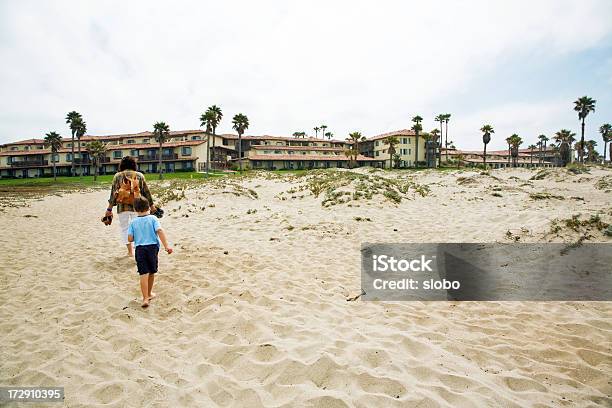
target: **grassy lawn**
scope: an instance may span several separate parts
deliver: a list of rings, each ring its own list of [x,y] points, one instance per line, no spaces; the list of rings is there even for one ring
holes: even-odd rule
[[[81,186],[85,187],[92,186],[98,186],[112,183],[113,175],[102,175],[97,177],[97,181],[94,182],[94,176],[72,177],[58,177],[56,182],[52,177],[38,178],[6,179],[0,179],[0,188],[13,187],[73,187]],[[179,172],[175,173],[164,173],[164,180],[179,179],[203,179],[207,177],[204,173],[192,172]],[[158,174],[146,174],[147,181],[153,181],[158,180]],[[228,173],[215,172],[210,174],[210,177],[222,177]]]
[[[48,188],[55,189],[105,186],[112,181],[113,175],[100,175],[95,182],[93,176],[73,177],[61,176],[55,182],[52,177],[36,178],[0,179],[0,189],[6,191],[12,187],[19,188],[39,188],[43,189]],[[205,173],[193,172],[177,172],[175,173],[164,173],[164,180],[181,179],[206,179]],[[302,175],[312,170],[305,169],[294,169],[292,170],[270,170],[271,173],[282,174]],[[220,177],[229,176],[240,177],[239,173],[210,172],[210,177]],[[433,170],[445,172],[457,170],[457,167],[441,167]],[[427,168],[407,168],[405,169],[393,169],[392,171],[422,171]],[[146,174],[146,179],[150,182],[158,180],[158,174]],[[245,170],[242,174],[248,174],[252,170]],[[385,171],[391,171],[388,169],[382,169]]]

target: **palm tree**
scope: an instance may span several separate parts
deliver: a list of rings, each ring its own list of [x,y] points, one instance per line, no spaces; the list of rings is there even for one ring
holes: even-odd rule
[[[451,117],[451,115],[450,113],[446,113],[445,115],[444,113],[445,128],[446,132],[445,133],[445,147],[448,147],[448,124]],[[448,160],[448,149],[446,152],[446,160]]]
[[[598,156],[596,151],[595,148],[597,146],[597,142],[593,140],[589,140],[584,144],[586,145],[587,153],[587,158],[589,162],[596,162],[597,160],[597,156]]]
[[[581,135],[580,144],[583,148],[585,145],[584,137],[585,127],[585,120],[589,113],[595,111],[596,100],[586,96],[584,96],[574,101],[574,110],[578,113],[578,117],[581,122]],[[585,162],[584,161],[584,148],[579,151],[581,163]]]
[[[540,146],[539,144],[540,150],[540,160],[539,160],[542,164],[544,161],[544,157],[546,153],[547,141],[549,141],[549,139],[546,135],[542,134],[537,137],[540,141]]]
[[[509,143],[511,147],[511,154],[513,162],[513,167],[517,167],[518,156],[519,152],[518,151],[520,146],[523,142],[522,138],[516,134],[512,134],[514,135],[511,135],[509,139],[510,139]]]
[[[298,138],[301,136],[301,132],[294,132],[292,135],[293,137]]]
[[[333,136],[333,133],[331,132],[327,132],[323,135],[329,139],[327,140],[331,140]]]
[[[322,139],[326,138],[325,137],[325,131],[327,128],[327,126],[323,124],[323,125],[320,126],[320,129],[322,133]]]
[[[67,114],[66,119],[66,123],[70,125],[69,126],[71,130],[72,135],[71,152],[72,161],[71,162],[71,176],[75,176],[74,155],[74,144],[76,131],[76,127],[73,126],[73,121],[78,118],[81,118],[81,114],[75,111],[72,111]]]
[[[533,167],[533,153],[534,151],[537,147],[533,144],[529,146],[528,149],[530,149],[530,167]]]
[[[74,126],[77,139],[78,147],[77,146],[79,158],[79,178],[83,177],[82,176],[82,168],[83,160],[81,152],[81,139],[85,134],[87,130],[86,123],[80,117],[74,119],[71,126]],[[73,158],[73,164],[74,162],[74,156]]]
[[[508,146],[508,164],[510,164],[511,154],[511,141],[512,141],[511,137],[509,137],[505,140]]]
[[[433,129],[430,133],[429,132],[430,138],[434,143],[434,168],[435,166],[436,153],[439,153],[438,158],[438,167],[441,167],[441,150],[440,131],[437,129]]]
[[[584,151],[586,143],[585,141],[584,145],[580,140],[578,141],[576,141],[574,145],[574,148],[578,154],[578,156],[579,162],[582,156],[584,156]]]
[[[345,153],[349,159],[351,169],[356,164],[359,153],[359,143],[365,140],[365,139],[360,132],[352,132],[346,140],[349,144],[350,148],[345,151]]]
[[[494,132],[493,126],[486,124],[480,129],[482,133],[483,131],[483,136],[482,138],[484,146],[483,163],[484,168],[486,169],[487,165],[486,164],[486,157],[487,145],[490,141],[491,140],[491,136]]]
[[[242,174],[242,153],[241,138],[245,131],[249,126],[249,121],[247,116],[241,113],[239,113],[233,117],[233,129],[237,131],[238,135],[238,148],[239,170]]]
[[[601,126],[599,130],[602,136],[603,142],[604,140],[603,158],[603,162],[605,165],[607,150],[607,145],[610,141],[612,136],[611,132],[612,130],[612,125],[606,123]]]
[[[169,131],[170,133],[169,126],[164,122],[155,122],[153,133],[156,141],[159,143],[158,154],[159,179],[161,180],[163,179],[162,158],[163,144],[168,140],[169,136]]]
[[[441,150],[442,142],[443,128],[443,124],[445,120],[445,118],[444,114],[439,114],[433,119],[437,122],[439,122],[440,126],[440,150],[439,163],[439,167],[441,167]],[[445,150],[448,149],[448,145],[446,143],[445,146]],[[446,162],[448,159],[448,154],[446,154]]]
[[[390,169],[394,168],[393,167],[393,156],[396,152],[396,145],[399,144],[399,139],[395,136],[388,136],[384,138],[383,142],[389,146],[388,151],[389,155]]]
[[[561,130],[557,132],[553,138],[554,141],[558,143],[559,149],[559,154],[561,161],[562,165],[564,166],[571,161],[571,147],[575,139],[575,134],[569,130],[565,129],[561,129]]]
[[[104,155],[106,150],[106,145],[102,141],[98,140],[94,140],[86,145],[87,150],[91,159],[92,159],[94,167],[94,181],[97,181],[98,169],[101,158],[105,156]]]
[[[206,157],[205,174],[207,178],[209,176],[210,160],[210,135],[212,130],[211,127],[210,122],[212,118],[207,111],[200,115],[200,127],[205,127],[206,141]]]
[[[62,146],[62,141],[61,137],[58,133],[54,132],[46,133],[45,142],[45,146],[51,149],[51,158],[53,169],[54,182],[57,178],[56,167],[55,155],[58,153]]]
[[[412,118],[412,122],[414,122],[412,129],[415,133],[416,146],[415,147],[415,167],[419,168],[418,167],[418,161],[419,139],[419,133],[422,129],[421,123],[423,119],[423,118],[418,115],[416,115],[416,116]]]
[[[315,132],[315,138],[319,137],[318,136],[318,131],[321,129],[318,127],[314,127],[313,129]]]
[[[200,126],[206,126],[207,141],[206,162],[206,176],[208,177],[210,167],[209,162],[210,152],[212,151],[212,160],[214,164],[215,158],[215,141],[216,129],[219,124],[221,120],[223,115],[221,109],[215,105],[213,105],[207,109],[207,111],[200,116]],[[212,131],[213,141],[212,150],[210,146],[210,137]]]
[[[221,108],[215,105],[211,105],[207,110],[207,114],[210,115],[210,119],[209,123],[212,130],[213,139],[212,146],[212,162],[214,167],[215,160],[216,154],[215,150],[216,138],[216,129],[220,123],[223,117],[223,114]]]

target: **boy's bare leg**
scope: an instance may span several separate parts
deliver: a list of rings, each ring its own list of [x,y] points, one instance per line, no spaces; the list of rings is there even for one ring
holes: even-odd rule
[[[140,282],[141,290],[143,298],[142,307],[145,308],[149,306],[149,291],[148,286],[149,278],[150,274],[142,274],[144,275],[140,275]]]
[[[152,291],[153,286],[155,277],[155,274],[152,274],[152,273],[148,275],[148,296],[149,300],[153,299],[156,295]]]
[[[133,257],[133,248],[132,243],[128,243],[126,244],[127,248],[128,254],[129,257]]]

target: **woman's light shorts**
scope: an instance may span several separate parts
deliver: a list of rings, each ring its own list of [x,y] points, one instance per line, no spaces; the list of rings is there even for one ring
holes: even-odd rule
[[[131,211],[125,211],[118,214],[120,224],[121,228],[121,237],[124,244],[128,244],[128,228],[131,221],[139,215],[135,212]]]

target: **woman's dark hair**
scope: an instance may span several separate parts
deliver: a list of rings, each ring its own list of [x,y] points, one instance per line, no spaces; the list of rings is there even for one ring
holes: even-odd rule
[[[151,208],[147,199],[143,197],[139,197],[141,198],[135,198],[134,203],[134,209],[138,212],[145,212],[147,211]]]
[[[119,171],[129,170],[133,170],[135,171],[137,170],[137,166],[135,158],[131,156],[126,156],[124,157],[123,157],[119,165]]]

